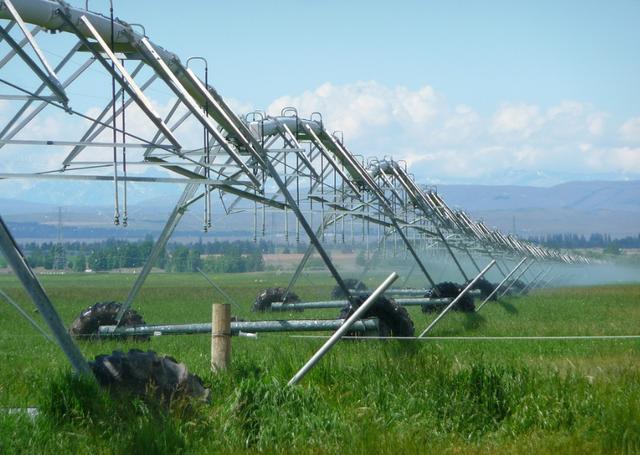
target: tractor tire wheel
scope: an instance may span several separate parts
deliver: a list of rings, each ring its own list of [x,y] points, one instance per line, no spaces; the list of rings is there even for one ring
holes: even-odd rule
[[[159,356],[153,351],[144,351],[133,349],[126,353],[119,351],[114,351],[108,355],[98,355],[89,364],[99,384],[115,394],[133,394],[139,396],[151,396],[169,403],[172,399],[188,398],[187,397],[207,402],[210,398],[210,390],[204,387],[200,378],[196,375],[189,373],[185,365],[168,356]]]
[[[459,285],[452,282],[443,282],[436,285],[435,287],[425,294],[425,298],[454,298],[459,295],[463,288]],[[474,298],[468,294],[467,294],[451,309],[455,311],[468,312],[475,312]],[[442,311],[448,304],[429,305],[422,305],[422,312],[425,313]]]
[[[101,325],[115,325],[117,316],[122,304],[112,301],[108,302],[100,302],[93,305],[81,312],[72,323],[69,329],[69,333],[72,337],[87,340],[93,340],[99,338],[99,332],[98,330]],[[145,322],[140,314],[130,309],[125,312],[121,321],[121,326],[143,325]],[[118,338],[128,338],[136,340],[149,340],[149,335],[136,335],[134,336],[123,336]]]
[[[345,284],[348,289],[353,289],[359,291],[365,291],[367,288],[365,284],[361,281],[357,279],[349,278],[344,280]],[[344,292],[340,286],[336,285],[330,294],[333,299],[341,299],[347,297]]]
[[[511,286],[508,292],[507,291],[507,295],[512,295],[516,293],[519,293],[526,288],[526,284],[521,280],[517,279]],[[523,295],[524,295],[528,294],[527,293],[526,291]]]
[[[285,288],[267,288],[257,296],[251,311],[258,312],[270,311],[272,303],[276,302],[293,303],[297,303],[301,301],[296,293],[291,292],[286,296],[286,300],[283,300],[286,290]]]
[[[388,336],[401,337],[413,337],[415,333],[415,329],[414,324],[406,308],[400,305],[393,299],[382,296],[380,296],[364,314],[363,318],[377,317],[379,320],[379,335],[384,337]],[[351,303],[343,308],[340,313],[340,318],[345,319],[349,317],[364,303],[368,296],[357,296],[352,298]],[[356,333],[347,333],[352,337]]]
[[[472,289],[479,290],[481,294],[480,294],[483,299],[487,298],[495,289],[497,285],[484,278],[480,278],[476,283]],[[490,300],[493,301],[497,300],[495,293]]]

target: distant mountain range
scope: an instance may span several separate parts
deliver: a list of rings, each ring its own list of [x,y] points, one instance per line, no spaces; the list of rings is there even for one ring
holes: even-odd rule
[[[612,181],[570,182],[550,187],[483,185],[438,185],[437,190],[452,208],[462,208],[477,219],[482,219],[489,225],[507,232],[515,232],[522,236],[569,232],[587,235],[597,232],[619,237],[640,234],[640,180],[632,181]],[[165,197],[143,201],[129,207],[129,229],[117,229],[113,228],[113,208],[104,206],[75,206],[62,208],[62,234],[65,240],[81,239],[88,240],[112,237],[125,238],[143,238],[147,233],[157,237],[175,201],[167,201]],[[0,198],[0,214],[8,222],[18,240],[55,240],[58,234],[58,207],[50,204]],[[226,217],[219,207],[214,213],[214,237],[248,237],[253,235],[253,212],[245,212]],[[174,238],[194,240],[202,236],[202,217],[197,206],[185,216]],[[284,218],[281,213],[267,213],[266,217],[271,236],[284,237]],[[290,213],[290,233],[294,230],[295,222]]]
[[[605,210],[640,212],[640,180],[634,181],[617,181],[569,182],[550,187],[469,185],[441,185],[436,188],[443,196],[448,203],[470,210],[501,210],[546,209],[584,210],[586,211]]]
[[[568,232],[588,235],[595,232],[608,233],[616,237],[640,234],[640,180],[632,181],[610,181],[570,182],[550,187],[467,185],[438,185],[438,191],[451,206],[464,209],[477,218],[482,218],[489,224],[507,232],[513,232],[514,219],[516,233],[523,236]]]

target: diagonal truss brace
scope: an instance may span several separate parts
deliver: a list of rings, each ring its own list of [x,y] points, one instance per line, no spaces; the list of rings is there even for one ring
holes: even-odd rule
[[[0,142],[0,148],[4,146],[7,141],[14,137],[21,131],[43,110],[49,105],[48,101],[42,101],[30,110],[28,108],[34,100],[28,100],[7,124],[0,134],[0,137],[6,142]],[[93,62],[93,59],[88,59],[67,78],[63,83],[63,87],[67,87],[89,68]],[[29,113],[14,127],[13,126],[27,111]],[[41,91],[39,90],[35,92],[36,95]],[[58,66],[61,67],[63,63]],[[12,126],[13,128],[9,130]]]
[[[28,29],[25,23],[10,0],[3,0],[1,3],[8,11],[18,25],[34,51],[41,64],[45,69],[45,72],[38,66],[34,60],[30,58],[18,43],[0,26],[0,32],[8,43],[16,52],[31,68],[42,81],[45,82],[66,108],[69,100],[55,72],[51,67],[36,42],[34,37]]]
[[[10,62],[16,54],[16,51],[12,49],[12,50],[7,53],[0,61],[0,69]],[[31,30],[31,36],[35,37],[42,29],[42,28],[38,26],[34,26]],[[24,47],[28,42],[27,38],[23,38],[19,43],[19,47]],[[9,25],[5,29],[6,33],[10,31],[15,23],[15,21],[11,21]],[[2,38],[0,35],[0,42],[2,42]]]
[[[112,109],[113,100],[110,100],[101,112],[96,118],[96,120],[85,132],[79,142],[91,142],[103,132],[113,122],[113,117],[110,113]],[[85,145],[78,145],[72,149],[62,163],[64,167],[69,166],[76,157],[85,149]],[[141,90],[144,90],[151,85],[158,76],[154,74],[146,81],[141,86]],[[131,73],[131,77],[135,77],[142,69],[144,64],[140,63]],[[134,102],[134,98],[128,98],[125,102],[124,107],[125,109]],[[116,94],[116,100],[122,96],[123,89],[121,87]],[[121,115],[123,107],[119,106],[116,111],[116,116]],[[155,139],[150,142],[155,145]]]
[[[49,88],[66,108],[68,105],[68,98],[64,90],[54,74],[49,74],[41,69],[40,67],[9,34],[4,27],[0,26],[0,37],[3,37],[16,53],[31,69],[42,82],[46,84]]]
[[[35,99],[30,99],[21,106],[12,119],[8,121],[0,133],[0,138],[4,138],[6,134],[28,109],[31,104],[35,102]],[[58,72],[68,63],[80,46],[80,43],[76,43],[57,65],[54,71]],[[34,95],[39,96],[47,86],[44,82],[33,94]],[[70,79],[62,83],[64,88],[70,83]],[[8,137],[13,137],[21,127],[19,127],[14,130],[13,135]],[[43,109],[47,102],[44,102],[40,105]],[[4,65],[0,62],[0,69]]]
[[[2,252],[27,293],[31,298],[51,330],[58,344],[64,352],[76,371],[78,373],[90,378],[94,377],[86,360],[68,333],[55,309],[32,269],[31,269],[2,218],[0,216],[0,251]]]
[[[171,88],[191,112],[215,139],[218,143],[234,160],[238,165],[257,187],[260,187],[260,182],[252,173],[242,159],[233,149],[223,136],[219,133],[215,126],[201,109],[196,102],[180,82],[175,75],[146,38],[142,38],[141,42],[144,47],[143,51],[149,54],[161,73],[168,79]]]
[[[354,159],[349,151],[340,143],[332,137],[327,135],[335,149],[341,153],[344,159],[351,163],[354,168],[358,170],[360,175],[377,199],[383,211],[393,225],[405,245],[425,277],[432,287],[436,288],[436,284],[427,270],[419,256],[413,247],[397,221],[387,200],[371,177],[363,167]]]
[[[85,26],[91,35],[97,42],[102,50],[108,57],[118,71],[114,71],[110,65],[100,52],[96,51],[89,41],[72,21],[64,11],[58,10],[60,16],[66,24],[87,47],[108,72],[109,72],[136,102],[141,109],[150,120],[165,136],[176,149],[175,153],[181,156],[180,150],[182,146],[153,108],[150,102],[131,76],[126,70],[85,15],[81,16],[80,20]]]

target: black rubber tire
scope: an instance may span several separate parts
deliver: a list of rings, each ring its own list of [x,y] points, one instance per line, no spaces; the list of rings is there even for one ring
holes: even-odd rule
[[[296,303],[300,302],[298,295],[292,292],[288,293],[286,300],[283,300],[286,290],[285,288],[267,288],[257,296],[251,311],[258,312],[270,311],[272,303],[277,302],[292,303]]]
[[[115,394],[133,394],[139,396],[152,396],[157,399],[167,401],[183,398],[193,398],[203,401],[209,401],[210,395],[210,390],[204,387],[199,377],[188,372],[185,365],[168,356],[159,356],[153,351],[144,351],[133,349],[128,352],[114,351],[108,355],[98,355],[89,364],[98,382]]]
[[[524,289],[525,289],[527,285],[522,281],[518,278],[511,286],[508,292],[507,291],[507,295],[512,295],[518,293],[519,293]],[[524,292],[523,295],[527,295],[527,292]]]
[[[451,282],[443,282],[436,285],[437,293],[433,288],[425,294],[425,298],[454,298],[459,295],[463,288],[458,284]],[[455,311],[468,312],[475,312],[474,298],[467,293],[451,310]],[[443,304],[431,305],[422,305],[421,309],[423,313],[438,312],[442,311],[448,304],[442,303]]]
[[[363,318],[377,317],[379,320],[379,336],[412,337],[416,334],[414,324],[406,308],[400,305],[392,299],[381,295],[364,314]],[[357,296],[352,298],[352,300],[350,304],[341,309],[340,318],[345,319],[352,315],[355,311],[367,298],[367,296]],[[348,335],[355,335],[353,332]]]
[[[484,278],[480,278],[472,288],[474,290],[480,290],[481,296],[485,300],[495,289],[498,286]],[[490,300],[493,301],[497,300],[495,293]]]
[[[84,340],[93,340],[99,337],[98,327],[102,325],[116,325],[116,317],[122,304],[112,301],[107,302],[100,302],[93,305],[81,312],[72,323],[69,329],[69,333],[72,337]],[[134,310],[130,309],[124,313],[120,326],[144,325],[145,322],[141,315]],[[118,338],[123,338],[139,340],[148,340],[150,335],[136,335],[127,337],[125,336]]]
[[[349,278],[344,280],[343,280],[345,284],[348,289],[353,289],[359,291],[363,291],[367,290],[366,285],[361,281],[357,279]],[[330,294],[333,299],[338,299],[347,298],[344,292],[340,286],[336,285]]]

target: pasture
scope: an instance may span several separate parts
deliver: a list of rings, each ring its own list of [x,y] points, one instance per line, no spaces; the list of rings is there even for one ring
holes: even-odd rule
[[[233,338],[232,366],[228,372],[212,375],[209,365],[210,339],[209,335],[157,336],[147,342],[119,341],[79,342],[82,351],[88,358],[117,349],[148,349],[175,357],[202,378],[211,391],[212,403],[193,406],[177,404],[167,413],[140,399],[112,400],[92,384],[73,378],[62,352],[33,329],[10,305],[0,302],[0,453],[28,452],[129,453],[233,453],[242,451],[276,453],[628,453],[640,452],[640,339],[522,340],[341,341],[295,389],[285,384],[321,344],[322,339],[281,334],[260,334],[258,339]],[[538,290],[531,295],[489,303],[477,314],[450,313],[433,332],[432,336],[497,336],[640,335],[640,284]],[[152,274],[134,306],[149,323],[210,322],[212,302],[223,301],[199,274]],[[67,326],[82,309],[98,301],[123,300],[136,275],[112,274],[71,274],[42,277],[42,283]],[[212,276],[241,306],[231,313],[246,319],[336,318],[337,311],[328,309],[298,313],[250,313],[252,301],[263,288],[287,284],[288,275],[250,273]],[[325,272],[307,274],[294,289],[303,300],[327,299],[333,285]],[[37,317],[14,277],[0,275],[0,287]],[[412,307],[410,311],[418,333],[436,316]],[[7,409],[38,407],[40,413],[36,418]],[[366,283],[371,287],[383,278],[378,275]]]

